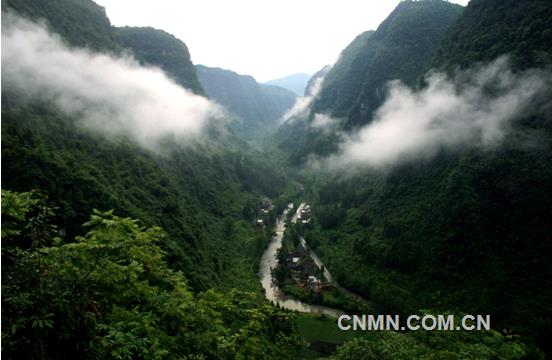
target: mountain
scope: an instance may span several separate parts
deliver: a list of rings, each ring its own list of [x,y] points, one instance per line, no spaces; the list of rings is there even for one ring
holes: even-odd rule
[[[306,86],[311,76],[305,73],[298,73],[296,74],[289,75],[282,78],[272,80],[265,82],[266,84],[279,86],[289,90],[293,92],[298,96],[303,96],[305,93]]]
[[[333,67],[330,65],[326,65],[321,69],[314,74],[309,80],[305,89],[305,96],[307,96],[315,91],[314,87],[317,82],[318,81],[322,82],[325,77],[331,69]]]
[[[309,111],[302,119],[284,124],[279,131],[279,147],[289,149],[291,163],[297,165],[301,163],[312,153],[326,155],[336,150],[336,137],[320,130],[311,128],[309,124],[317,113],[328,115],[339,120],[339,127],[347,131],[358,127],[369,122],[374,111],[381,105],[386,93],[386,84],[392,80],[400,80],[409,85],[413,85],[419,77],[427,68],[441,41],[462,10],[462,6],[439,0],[426,0],[422,1],[402,1],[381,24],[376,31],[367,31],[357,36],[341,53],[338,60],[325,76],[318,94],[313,100]]]
[[[229,70],[198,65],[197,70],[200,82],[210,98],[222,105],[234,115],[235,119],[230,123],[230,127],[238,134],[247,139],[254,137],[276,128],[278,120],[282,117],[284,113],[292,107],[296,98],[295,94],[281,87],[270,85],[260,84],[251,76],[238,74]]]
[[[130,50],[133,56],[143,64],[148,64],[158,66],[179,84],[199,95],[205,95],[205,92],[200,83],[186,44],[167,32],[149,27],[120,27],[115,29],[115,33],[120,44],[125,48]]]
[[[328,111],[328,108],[334,107],[333,116],[343,116],[347,113],[346,109],[351,106],[350,102],[355,101],[362,91],[362,87],[366,79],[370,77],[367,73],[367,68],[373,52],[371,48],[372,43],[369,39],[374,35],[375,31],[366,31],[355,38],[341,53],[333,69],[327,72],[324,78],[324,90],[320,92],[323,97],[316,100],[315,106],[322,110]],[[331,100],[331,93],[336,97]],[[333,103],[328,103],[333,100]]]
[[[468,146],[438,149],[433,157],[413,159],[384,168],[363,168],[347,177],[339,174],[310,172],[311,199],[317,219],[303,234],[337,280],[378,304],[382,313],[411,314],[423,309],[439,313],[453,312],[492,315],[493,328],[502,330],[502,337],[515,336],[550,353],[550,317],[552,300],[552,270],[547,259],[552,251],[552,228],[549,219],[552,209],[552,178],[550,92],[549,87],[543,95],[546,105],[542,108],[531,106],[513,121],[499,145],[488,148]],[[379,71],[370,70],[370,76],[358,84],[352,82],[353,75],[345,71],[339,77],[334,74],[341,68],[338,63],[327,76],[313,111],[329,111],[353,126],[349,133],[354,138],[356,125],[366,123],[375,107],[384,100],[385,93],[378,92],[388,70],[395,74],[386,80],[398,78],[423,92],[426,85],[417,83],[423,71],[432,67],[454,74],[458,68],[472,69],[506,54],[512,58],[512,71],[518,74],[524,69],[548,66],[551,52],[548,39],[552,4],[548,1],[517,1],[473,0],[448,29],[441,27],[441,44],[432,51],[433,57],[404,50],[385,47],[385,53],[402,55],[387,58],[387,62],[366,61],[369,70],[377,63]],[[383,40],[393,28],[402,29],[397,19],[411,25],[409,18],[400,16],[400,10],[431,7],[457,9],[451,4],[429,1],[425,2],[403,2],[374,34],[364,33],[347,48],[347,53],[355,54],[363,41],[372,51],[354,61],[343,55],[339,62],[360,65],[360,60],[375,59],[383,44],[371,46]],[[367,341],[361,346],[357,343],[344,352],[343,358],[353,357],[356,350],[377,352],[377,346]],[[409,40],[423,48],[433,42],[415,42],[405,30],[388,45],[399,46]],[[312,130],[302,141],[315,141]],[[327,151],[338,139],[329,144],[323,144],[322,149]],[[291,143],[282,148],[291,152],[295,150]],[[428,35],[411,28],[412,34]],[[421,60],[415,67],[407,62]],[[542,356],[537,349],[533,356]],[[390,142],[402,140],[390,138]]]
[[[173,247],[170,255],[175,261],[173,265],[184,270],[194,288],[203,289],[218,281],[215,274],[206,269],[217,265],[211,258],[228,235],[219,232],[227,217],[241,218],[243,207],[256,198],[277,195],[279,187],[285,185],[284,175],[274,173],[262,163],[269,164],[262,155],[231,134],[213,125],[209,125],[205,139],[191,140],[189,144],[167,139],[166,153],[156,153],[145,148],[131,138],[103,136],[80,125],[77,118],[62,114],[51,103],[19,101],[17,94],[7,85],[3,85],[2,108],[2,153],[4,157],[2,181],[5,189],[20,191],[39,189],[47,193],[52,204],[58,208],[58,225],[70,236],[80,235],[82,225],[94,209],[115,209],[117,213],[139,218],[146,223],[162,225],[169,235],[166,246]],[[66,24],[73,24],[69,37],[64,39],[67,43],[76,44],[90,37],[90,41],[97,41],[97,34],[112,34],[105,39],[119,39],[120,31],[112,27],[104,13],[91,1],[53,1],[47,5],[41,2],[17,2],[15,7],[8,1],[6,6],[12,10],[21,9],[19,15],[39,14],[46,17],[48,24],[55,24],[60,13],[74,14],[78,13],[82,16],[76,24],[65,18]],[[125,28],[131,38],[144,34],[146,43],[159,37],[166,40],[155,45],[160,53],[170,53],[176,49],[184,55],[185,45],[168,34],[154,30]],[[149,59],[146,64],[166,67],[169,62],[154,57],[148,58],[145,51],[141,56]],[[100,49],[114,48],[108,40]],[[197,78],[193,67],[189,68],[191,79]],[[185,68],[189,63],[189,56],[182,58]],[[186,83],[185,72],[177,72]],[[89,15],[82,9],[94,9]],[[205,263],[205,267],[195,267],[200,263]],[[123,44],[117,44],[116,48],[123,49]]]
[[[105,9],[94,2],[89,0],[51,0],[46,4],[40,0],[7,0],[2,2],[2,11],[11,10],[23,15],[32,20],[45,20],[51,30],[62,36],[65,41],[72,45],[80,47],[87,47],[97,51],[112,52],[119,52],[121,48],[117,40],[110,23],[105,13]]]
[[[326,113],[333,117],[346,119],[343,127],[350,128],[368,123],[373,112],[382,102],[386,91],[385,87],[388,81],[398,79],[409,85],[413,85],[419,76],[427,67],[448,29],[461,12],[462,6],[437,0],[427,1],[402,1],[374,32],[366,32],[360,35],[342,52],[338,61],[326,77],[320,93],[312,107],[313,112]]]
[[[273,197],[276,212],[284,206],[286,200],[278,197],[288,183],[280,167],[216,123],[208,123],[203,134],[196,138],[165,136],[155,149],[145,146],[131,135],[110,133],[109,128],[117,126],[117,111],[133,112],[109,101],[111,97],[133,98],[149,89],[124,87],[143,78],[125,79],[132,74],[159,82],[159,73],[136,72],[137,64],[129,64],[135,70],[121,74],[124,60],[116,61],[95,51],[107,52],[116,57],[129,47],[140,62],[161,67],[177,82],[198,94],[202,92],[184,42],[152,28],[112,28],[103,8],[88,0],[21,1],[4,1],[1,8],[36,20],[41,19],[70,46],[62,52],[52,42],[23,41],[24,46],[50,46],[56,50],[56,62],[70,57],[85,72],[91,64],[107,69],[108,82],[90,76],[82,86],[82,93],[100,100],[81,106],[78,93],[60,106],[59,93],[29,98],[7,81],[2,81],[2,277],[8,281],[2,282],[3,355],[9,358],[139,358],[146,355],[158,358],[192,357],[231,358],[235,356],[283,358],[286,352],[293,353],[293,323],[279,310],[263,302],[256,270],[259,258],[272,233],[254,228],[253,224],[263,197]],[[5,66],[6,52],[4,37],[11,16],[3,12],[2,80],[11,69]],[[163,112],[172,110],[160,107],[145,110],[150,122],[162,127]],[[170,84],[172,94],[204,104],[207,99],[182,92]],[[103,125],[95,129],[85,126],[91,115]],[[69,65],[65,74],[72,81],[80,78]],[[98,83],[109,83],[111,88],[98,88]],[[265,219],[269,223],[275,219],[273,213]],[[133,103],[128,106],[140,108],[143,104]],[[47,75],[49,67],[40,63]],[[67,111],[74,106],[80,111]]]
[[[507,123],[499,141],[489,144],[439,144],[420,156],[414,150],[399,161],[381,166],[364,163],[362,157],[418,138],[416,131],[386,137],[378,147],[361,148],[349,166],[326,170],[324,160],[362,137],[379,105],[391,98],[381,90],[394,78],[407,84],[397,101],[429,103],[441,99],[423,74],[433,68],[443,72],[444,86],[468,76],[464,87],[445,86],[454,96],[483,82],[484,90],[468,92],[480,113],[469,116],[468,124],[504,116],[504,103],[515,103],[536,84],[550,84],[550,0],[473,0],[464,10],[443,0],[402,1],[376,31],[360,34],[342,53],[338,63],[312,76],[300,110],[279,129],[273,141],[281,146],[269,156],[236,137],[226,124],[230,122],[204,94],[209,92],[194,67],[185,43],[162,31],[149,28],[113,28],[101,7],[89,0],[7,0],[2,3],[2,63],[2,356],[15,359],[301,359],[332,355],[336,359],[542,359],[550,355],[552,299],[552,222],[552,112],[550,86]],[[294,297],[366,314],[400,314],[402,323],[409,315],[454,314],[456,326],[464,314],[491,316],[491,331],[340,331],[334,319],[287,311],[267,302],[257,276],[260,257],[273,235],[275,217],[291,202],[309,202],[308,220],[287,225],[282,245],[303,257],[302,236],[337,282],[328,290],[286,283],[281,289]],[[283,90],[257,85],[254,79],[216,69],[222,94],[246,87],[240,99],[252,120],[281,105],[267,103]],[[511,57],[511,67],[489,67],[500,81],[487,85],[488,72],[472,80],[468,75],[505,53]],[[491,106],[487,97],[500,96],[518,77],[531,79],[519,93]],[[446,102],[446,114],[429,123],[438,129],[467,108]],[[29,24],[13,18],[8,11],[46,23],[55,39]],[[408,125],[425,124],[426,113],[405,116]],[[259,208],[271,197],[274,207],[266,215]],[[174,84],[152,67],[158,67],[179,84]],[[260,215],[268,227],[256,227]],[[284,272],[296,266],[286,261]],[[462,129],[460,119],[451,129]],[[38,47],[40,56],[29,56]]]

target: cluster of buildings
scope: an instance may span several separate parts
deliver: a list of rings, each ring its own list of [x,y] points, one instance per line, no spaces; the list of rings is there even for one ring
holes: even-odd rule
[[[309,289],[315,292],[321,292],[327,285],[321,280],[323,276],[322,271],[308,255],[303,248],[299,247],[294,251],[288,254],[286,261],[286,266],[290,271],[293,279],[300,287]]]
[[[303,206],[300,210],[297,218],[301,223],[306,224],[310,223],[311,219],[311,209],[310,205],[306,204],[308,205]]]
[[[261,208],[259,212],[259,215],[255,221],[255,224],[256,228],[260,229],[264,229],[266,226],[266,222],[268,217],[268,213],[272,210],[273,205],[271,200],[268,198],[264,198],[261,204]]]

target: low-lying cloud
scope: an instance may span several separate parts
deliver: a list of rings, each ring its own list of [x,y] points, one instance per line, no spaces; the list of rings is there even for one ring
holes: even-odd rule
[[[49,33],[46,28],[12,14],[2,13],[2,77],[4,90],[13,91],[26,98],[44,100],[55,105],[62,113],[77,118],[85,127],[109,134],[129,135],[143,145],[152,146],[159,138],[169,135],[189,137],[198,135],[209,120],[222,117],[222,110],[205,98],[194,94],[173,82],[160,69],[143,67],[131,58],[120,58],[83,49],[70,48],[57,36]]]
[[[318,129],[325,133],[328,133],[336,131],[339,124],[340,120],[332,117],[326,114],[320,113],[315,113],[313,118],[309,125],[311,128]]]
[[[539,98],[550,88],[551,78],[549,73],[533,70],[520,73],[513,73],[505,56],[485,66],[481,66],[476,69],[457,74],[453,79],[439,73],[430,73],[426,79],[428,86],[419,91],[414,91],[399,81],[393,81],[388,86],[387,100],[376,112],[372,122],[351,135],[341,135],[344,139],[337,154],[316,162],[316,166],[324,165],[334,169],[358,165],[372,167],[388,166],[400,161],[433,156],[439,149],[458,146],[491,146],[499,143],[509,128],[513,119],[517,118],[533,107]],[[325,119],[328,124],[332,121]]]
[[[297,98],[297,99],[293,107],[284,114],[280,123],[284,123],[288,121],[294,121],[294,119],[306,117],[310,111],[310,107],[312,103],[321,90],[324,77],[317,77],[307,92],[309,93],[305,96]]]

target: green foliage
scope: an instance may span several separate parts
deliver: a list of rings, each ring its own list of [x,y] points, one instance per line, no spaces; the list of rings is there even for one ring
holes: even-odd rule
[[[159,227],[144,228],[136,220],[115,216],[112,211],[104,212],[95,211],[85,225],[90,230],[73,242],[58,242],[51,246],[35,246],[25,249],[14,242],[14,246],[3,246],[2,271],[4,279],[2,286],[3,355],[9,358],[46,359],[87,358],[118,359],[171,359],[175,358],[260,359],[285,358],[298,344],[292,316],[269,305],[259,305],[256,295],[233,290],[225,294],[210,290],[196,296],[192,294],[182,273],[171,270],[163,259],[165,254],[158,245],[165,236]],[[21,227],[28,221],[25,215],[31,212],[29,194],[6,193],[3,213],[16,214]]]
[[[255,233],[251,226],[262,196],[276,197],[286,188],[286,177],[270,160],[233,137],[212,127],[205,142],[190,144],[167,141],[158,154],[145,150],[126,138],[108,138],[86,131],[45,104],[19,102],[17,95],[2,88],[2,183],[9,191],[2,191],[2,326],[3,355],[9,358],[111,358],[115,359],[292,358],[298,342],[291,315],[259,302],[259,284],[254,271],[271,230]],[[535,340],[542,347],[551,335],[552,274],[549,264],[552,203],[551,119],[542,114],[529,114],[515,124],[502,149],[440,152],[434,160],[402,164],[387,172],[365,172],[351,179],[314,179],[306,188],[316,210],[313,228],[306,229],[306,238],[341,283],[363,294],[384,312],[411,313],[420,308],[491,313],[496,328],[507,328],[506,336],[495,333],[371,333],[364,339],[347,343],[336,358],[514,359],[542,355],[514,339]],[[411,85],[429,65],[449,70],[510,52],[517,68],[550,65],[550,4],[545,1],[474,0],[449,32],[431,64],[430,58],[460,8],[454,4],[432,1],[403,1],[375,33],[362,33],[343,53],[339,62],[327,76],[327,82],[312,110],[346,118],[345,130],[367,123],[383,98],[385,81],[398,78]],[[160,66],[180,83],[202,93],[184,44],[167,34],[150,29],[122,28],[116,37],[102,8],[87,0],[26,1],[12,0],[2,2],[2,9],[12,9],[33,19],[42,18],[71,45],[118,53],[120,40],[142,62]],[[339,135],[313,131],[304,120],[280,130],[281,146],[298,165],[313,151],[323,155],[335,151]],[[252,294],[232,290],[233,286],[258,292]],[[52,200],[56,213],[45,202],[45,194]],[[92,209],[114,209],[120,216]],[[79,227],[92,214],[86,231]]]
[[[491,314],[498,328],[513,328],[516,333],[541,339],[541,347],[550,330],[546,315],[552,311],[549,305],[552,296],[551,269],[545,265],[547,257],[552,251],[550,237],[552,230],[548,217],[552,210],[551,188],[552,176],[549,139],[537,148],[521,149],[516,144],[519,140],[520,133],[510,135],[502,148],[482,153],[478,150],[445,154],[430,162],[420,162],[398,166],[387,174],[364,173],[351,179],[330,181],[320,192],[320,202],[313,205],[318,223],[305,237],[341,284],[359,292],[385,311],[408,313],[420,308],[453,309]],[[328,217],[338,219],[335,226],[320,226]]]
[[[60,227],[69,237],[80,234],[79,224],[84,222],[93,208],[104,209],[112,208],[125,215],[141,218],[148,225],[159,224],[169,232],[170,238],[162,245],[170,254],[170,263],[186,273],[194,289],[205,289],[223,281],[220,277],[239,278],[258,286],[253,270],[245,278],[231,269],[236,265],[241,266],[244,254],[238,251],[255,236],[251,226],[247,233],[241,232],[239,237],[233,233],[225,233],[225,222],[242,221],[242,211],[247,202],[259,202],[264,195],[274,196],[285,187],[285,178],[281,172],[261,155],[233,138],[221,137],[198,144],[167,144],[165,154],[155,154],[123,138],[106,138],[83,129],[72,119],[65,118],[45,105],[19,105],[7,90],[3,96],[2,124],[3,186],[9,190],[26,191],[33,188],[42,188],[59,210]]]
[[[349,294],[334,286],[327,287],[319,293],[313,291],[307,287],[303,288],[299,286],[293,278],[291,270],[287,265],[287,260],[292,252],[301,248],[300,241],[300,233],[306,227],[301,225],[288,223],[284,235],[282,247],[277,251],[278,266],[272,270],[273,276],[276,280],[280,289],[286,294],[306,303],[316,304],[338,309],[351,313],[366,312],[371,310],[367,304],[358,300]],[[318,270],[317,277],[321,279],[323,272],[323,267]]]
[[[19,95],[3,86],[2,107],[2,182],[6,189],[24,192],[30,189],[41,189],[59,210],[57,214],[60,236],[71,238],[82,233],[80,226],[94,209],[114,209],[120,214],[142,219],[147,226],[161,225],[170,235],[161,245],[168,253],[170,265],[185,272],[193,289],[202,290],[215,286],[237,285],[245,289],[256,290],[260,288],[255,272],[258,257],[267,238],[255,234],[249,220],[242,217],[244,208],[252,202],[257,204],[265,196],[276,197],[287,185],[282,171],[264,156],[222,129],[208,128],[204,139],[184,141],[180,139],[166,140],[155,153],[142,148],[126,137],[104,136],[82,128],[77,118],[64,117],[49,104],[21,101]],[[45,17],[65,41],[76,46],[87,46],[93,49],[111,49],[111,40],[122,41],[140,53],[142,61],[162,67],[186,85],[192,86],[197,77],[185,45],[177,39],[165,33],[148,28],[125,28],[116,30],[119,36],[106,37],[102,35],[113,31],[103,10],[91,1],[84,0],[43,2],[14,0],[2,4],[32,18]]]
[[[158,66],[169,76],[174,79],[177,83],[199,95],[205,95],[205,92],[200,84],[186,44],[172,35],[164,31],[148,27],[119,27],[115,29],[116,38],[123,48],[129,49],[136,59],[138,59],[142,64]]]
[[[529,111],[514,122],[499,147],[441,150],[434,158],[399,164],[384,171],[364,170],[349,178],[325,178],[319,174],[306,185],[314,190],[315,225],[305,236],[339,282],[365,296],[383,311],[407,314],[422,308],[490,313],[497,329],[508,329],[530,343],[536,340],[538,346],[549,351],[551,301],[552,297],[552,270],[547,259],[551,253],[552,173],[550,113]],[[473,0],[445,37],[431,65],[440,69],[451,70],[457,66],[468,67],[479,61],[492,61],[497,56],[508,52],[512,57],[515,69],[549,65],[546,61],[550,54],[550,41],[545,41],[550,21],[551,2],[542,1],[515,1]],[[394,15],[373,34],[362,34],[343,54],[341,61],[353,66],[347,55],[359,50],[359,41],[371,42],[379,31],[390,36]],[[424,68],[408,70],[409,77],[402,79],[411,85]],[[292,158],[304,159],[307,151],[291,149]],[[335,93],[335,101],[354,102],[349,96]],[[397,66],[409,57],[399,56],[389,66]],[[402,36],[392,41],[397,46],[408,37]],[[313,151],[307,141],[299,145]],[[372,54],[358,59],[369,61]],[[343,77],[344,86],[350,82]],[[323,152],[331,148],[324,145]]]
[[[362,335],[362,332],[343,331],[338,328],[335,319],[320,315],[302,313],[304,314],[298,314],[296,320],[297,324],[297,328],[303,338],[309,342],[318,341],[322,341],[336,343],[343,343]]]
[[[57,234],[57,227],[52,222],[54,218],[54,211],[45,204],[46,197],[38,191],[34,191],[22,193],[17,193],[6,190],[2,190],[2,239],[3,247],[17,246],[23,248],[35,247],[46,243]]]
[[[419,346],[409,337],[393,332],[387,333],[376,333],[372,335],[372,339],[357,339],[347,343],[340,349],[333,359],[340,360],[400,360],[419,359],[421,354]]]
[[[441,69],[452,70],[458,66],[462,68],[468,67],[477,62],[487,62],[505,54],[510,55],[514,66],[519,69],[550,66],[552,62],[551,44],[552,40],[552,8],[548,0],[529,0],[525,1],[505,0],[472,0],[457,21],[450,29],[440,48],[432,62],[432,66]]]
[[[367,332],[364,337],[355,339],[340,347],[333,359],[338,360],[399,360],[422,359],[426,360],[433,359],[468,360],[486,360],[490,359],[503,360],[524,359],[534,356],[538,358],[543,354],[534,353],[524,345],[518,341],[506,338],[494,331],[484,332],[426,331],[411,332],[407,334],[383,331],[384,332]]]

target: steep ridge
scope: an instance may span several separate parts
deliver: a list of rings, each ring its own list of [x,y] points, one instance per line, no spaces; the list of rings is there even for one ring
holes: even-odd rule
[[[189,53],[188,49],[184,43],[172,35],[163,31],[149,27],[120,27],[115,29],[116,36],[120,43],[124,48],[129,49],[134,57],[144,64],[159,66],[162,70],[174,79],[177,83],[199,95],[205,95],[205,92],[200,83]]]
[[[413,85],[416,79],[425,69],[448,29],[462,10],[461,6],[437,0],[427,1],[402,1],[374,32],[369,31],[359,35],[342,53],[339,60],[327,75],[319,95],[312,106],[312,112],[327,113],[332,116],[345,119],[344,128],[350,128],[370,122],[372,112],[381,104],[385,94],[386,83],[391,80],[399,79],[408,85]]]
[[[2,192],[2,278],[3,355],[9,358],[205,358],[222,359],[245,358],[299,358],[295,351],[302,346],[295,329],[295,316],[262,302],[254,269],[271,231],[251,229],[263,196],[275,198],[275,214],[288,202],[278,196],[290,185],[279,167],[213,120],[200,138],[165,137],[156,150],[145,147],[130,136],[108,136],[82,127],[77,116],[65,114],[48,101],[28,101],[2,81],[2,188],[25,193]],[[385,169],[370,168],[349,175],[304,171],[300,173],[313,216],[311,224],[299,229],[339,282],[369,298],[380,314],[456,313],[491,314],[493,332],[438,331],[401,333],[371,331],[341,347],[334,359],[493,358],[514,359],[543,357],[532,343],[549,352],[552,275],[549,263],[552,228],[549,218],[552,213],[552,124],[550,105],[542,111],[528,111],[514,123],[498,148],[439,149],[433,157],[402,162]],[[515,70],[549,64],[551,52],[547,44],[551,4],[543,0],[516,1],[473,0],[445,37],[438,54],[422,68],[413,68],[401,79],[412,86],[428,66],[453,72],[457,65],[468,69],[478,61],[491,61],[503,53],[511,53]],[[43,18],[70,45],[119,54],[125,48],[100,7],[88,0],[62,1],[7,0],[1,6],[36,19]],[[345,125],[357,103],[341,119],[344,125],[335,132],[310,127],[316,111],[287,124],[284,151],[294,154],[298,166],[312,151],[330,155],[341,142],[341,130],[354,131],[358,124]],[[150,28],[134,30],[148,38],[163,37],[154,50],[131,33],[137,48],[149,49],[151,56],[134,55],[144,64],[158,66],[191,90],[198,92],[185,43]],[[327,75],[339,94],[325,112],[347,103],[347,81]],[[165,53],[178,54],[188,72],[170,71],[173,60],[153,55]],[[471,46],[489,35],[494,49],[477,56]],[[375,34],[364,33],[346,51],[355,55]],[[368,78],[353,91],[369,98],[374,85]],[[402,2],[399,7],[446,3],[429,0]],[[357,62],[343,55],[336,67],[353,67]],[[488,32],[497,19],[508,19],[507,26]],[[107,210],[141,221],[116,217]]]
[[[387,82],[394,80],[400,80],[409,85],[413,85],[421,74],[423,74],[447,31],[462,10],[462,6],[439,0],[427,0],[423,1],[402,1],[375,31],[367,31],[357,36],[348,47],[343,50],[337,62],[326,75],[319,92],[313,99],[311,108],[299,121],[291,121],[280,128],[279,147],[290,149],[290,163],[298,166],[312,154],[327,155],[336,150],[337,140],[333,135],[309,126],[316,114],[324,114],[337,119],[339,128],[348,131],[370,122],[374,111],[381,105],[385,97]]]
[[[309,80],[305,89],[305,94],[304,92],[303,96],[307,96],[315,91],[314,87],[317,83],[318,81],[322,81],[331,69],[333,67],[330,65],[326,65],[321,69],[314,74]]]

